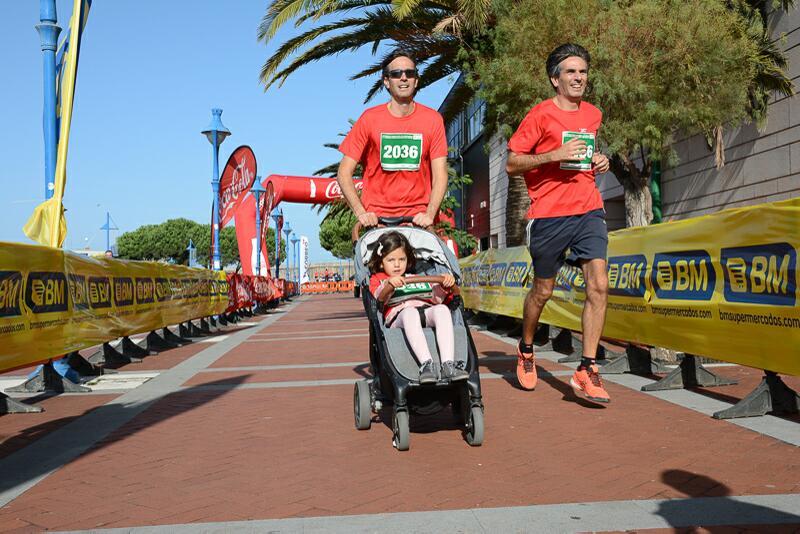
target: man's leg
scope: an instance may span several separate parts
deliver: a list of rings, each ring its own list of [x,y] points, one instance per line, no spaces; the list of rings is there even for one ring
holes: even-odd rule
[[[583,356],[592,359],[596,358],[597,350],[605,320],[608,290],[607,263],[605,259],[582,260],[582,267],[586,288],[586,299],[582,315],[583,347]]]
[[[535,333],[541,313],[545,305],[550,298],[554,288],[555,278],[540,278],[536,277],[534,280],[534,286],[527,294],[524,303],[523,316],[522,339],[523,344],[528,345],[532,344]]]

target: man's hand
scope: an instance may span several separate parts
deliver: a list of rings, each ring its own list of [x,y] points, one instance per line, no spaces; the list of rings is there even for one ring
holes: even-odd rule
[[[572,161],[579,160],[585,154],[587,145],[585,141],[579,138],[573,138],[551,153],[553,161]]]
[[[433,218],[428,215],[428,214],[423,212],[416,214],[413,218],[413,224],[419,227],[426,228],[433,225]]]
[[[605,154],[595,153],[592,158],[592,162],[594,169],[596,173],[604,173],[608,171],[610,167],[610,163],[608,158]]]
[[[455,279],[452,275],[448,273],[443,275],[443,280],[441,285],[446,288],[448,288],[452,287],[455,283]]]
[[[372,227],[378,225],[378,219],[377,215],[373,212],[365,212],[357,217],[360,224],[364,227]]]
[[[388,282],[392,287],[396,289],[397,288],[402,287],[405,285],[404,278],[400,276],[389,277]]]

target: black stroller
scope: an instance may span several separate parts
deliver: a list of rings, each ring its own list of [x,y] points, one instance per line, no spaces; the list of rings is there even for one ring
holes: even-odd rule
[[[356,241],[354,258],[356,285],[361,288],[362,299],[369,321],[370,343],[370,361],[373,378],[360,380],[355,384],[354,397],[355,427],[360,430],[368,430],[371,425],[373,412],[378,414],[385,403],[392,405],[393,446],[402,452],[409,449],[409,414],[430,415],[438,412],[450,405],[459,423],[464,425],[464,437],[471,446],[481,446],[484,434],[483,408],[476,350],[463,316],[460,297],[455,297],[450,304],[454,324],[455,358],[469,374],[466,380],[451,383],[441,377],[438,371],[440,362],[434,332],[429,328],[423,329],[435,364],[438,382],[430,384],[419,384],[419,366],[407,342],[402,329],[385,327],[381,305],[369,291],[370,273],[367,266],[380,237],[385,231],[401,232],[409,241],[416,252],[416,275],[423,276],[419,281],[441,282],[441,274],[451,273],[459,284],[461,277],[460,268],[454,255],[435,234],[422,228],[396,225],[411,222],[409,217],[379,218],[384,227],[369,229],[358,239],[359,224],[352,232]]]

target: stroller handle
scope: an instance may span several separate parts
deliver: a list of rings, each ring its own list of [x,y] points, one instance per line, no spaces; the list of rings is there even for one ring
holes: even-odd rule
[[[401,224],[413,222],[413,217],[405,216],[398,216],[394,217],[378,217],[378,221],[379,225],[388,226],[397,226]],[[357,220],[352,230],[352,240],[354,244],[358,241],[360,231],[364,226]]]

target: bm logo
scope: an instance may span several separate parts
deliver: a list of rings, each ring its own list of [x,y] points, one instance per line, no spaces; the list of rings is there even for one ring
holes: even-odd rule
[[[140,278],[136,277],[136,301],[141,304],[154,302],[156,290],[154,282],[152,278]]]
[[[84,310],[89,309],[88,292],[86,277],[81,275],[69,274],[68,277],[68,281],[69,293],[72,303],[73,310]]]
[[[134,304],[134,296],[135,292],[133,279],[129,277],[115,277],[113,281],[114,301],[117,306],[128,306]]]
[[[609,294],[630,297],[643,297],[646,289],[645,284],[645,276],[647,265],[647,258],[643,255],[627,255],[625,256],[617,256],[608,258],[608,268]]]
[[[65,274],[61,272],[29,272],[28,277],[25,297],[26,303],[33,313],[60,312],[67,311],[68,307],[67,300],[67,282]]]
[[[92,309],[107,308],[112,306],[112,288],[110,280],[108,277],[88,277],[89,295],[89,302]]]
[[[651,283],[657,297],[663,299],[696,300],[710,300],[714,292],[716,281],[716,274],[709,254],[705,250],[680,251],[679,252],[659,253],[655,255],[651,278]]]
[[[797,252],[789,243],[775,243],[771,244],[742,247],[724,248],[721,252],[721,260],[725,277],[724,296],[726,301],[784,306],[794,306],[796,301]]]
[[[22,292],[22,274],[17,271],[0,271],[0,317],[4,317],[21,315],[21,310],[20,303]]]

